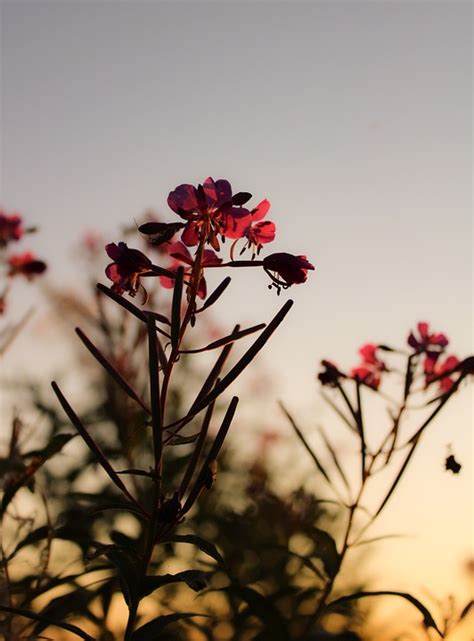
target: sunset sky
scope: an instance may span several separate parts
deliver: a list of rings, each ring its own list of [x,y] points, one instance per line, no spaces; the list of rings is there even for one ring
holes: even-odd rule
[[[250,269],[235,279],[233,292],[218,320],[229,327],[238,314],[242,323],[268,320],[289,294],[296,302],[290,316],[261,361],[276,377],[274,404],[281,397],[310,429],[319,421],[313,416],[317,403],[314,377],[320,358],[330,357],[346,368],[355,363],[357,346],[366,341],[403,344],[409,329],[422,319],[452,337],[452,350],[462,357],[472,352],[471,83],[471,5],[467,2],[177,2],[5,1],[1,2],[1,204],[6,211],[18,210],[41,230],[29,243],[49,262],[51,283],[73,283],[79,272],[74,250],[85,230],[99,230],[108,241],[120,241],[119,228],[150,208],[174,220],[165,202],[169,191],[181,182],[199,183],[207,176],[228,178],[236,191],[251,191],[256,202],[267,196],[273,205],[268,216],[278,227],[272,250],[306,255],[317,266],[306,283],[277,298],[262,273]],[[465,592],[459,568],[469,553],[472,537],[472,398],[466,388],[433,428],[384,522],[383,532],[408,532],[410,538],[379,545],[378,569],[392,589],[428,588],[441,595],[451,591]],[[444,473],[443,462],[449,442],[464,466],[458,478]],[[21,369],[25,337],[8,357],[7,366]]]

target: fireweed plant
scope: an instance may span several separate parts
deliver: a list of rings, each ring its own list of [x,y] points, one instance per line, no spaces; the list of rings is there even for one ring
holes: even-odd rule
[[[390,590],[360,591],[335,598],[334,583],[340,574],[347,555],[354,549],[384,537],[368,538],[366,533],[384,510],[399,485],[425,433],[437,415],[457,392],[465,379],[474,373],[474,356],[460,359],[448,351],[449,341],[445,334],[431,331],[427,322],[419,322],[416,330],[409,333],[405,347],[395,348],[382,344],[366,343],[359,349],[360,363],[345,373],[331,360],[323,360],[318,377],[323,397],[345,426],[358,445],[359,461],[359,481],[354,484],[339,458],[327,434],[321,429],[322,441],[334,465],[332,473],[322,462],[321,455],[314,450],[290,413],[282,407],[296,434],[313,461],[321,477],[336,495],[337,503],[347,512],[340,545],[325,531],[316,532],[322,543],[313,555],[323,561],[324,576],[316,572],[317,594],[312,615],[307,618],[302,639],[314,628],[320,629],[329,615],[342,609],[350,602],[375,596],[395,596],[407,600],[421,612],[424,626],[444,635],[426,607],[410,594]],[[388,429],[373,443],[370,422],[366,415],[366,404],[372,405],[377,400],[386,406]],[[367,505],[365,499],[372,486],[380,487],[379,474],[386,471],[391,475],[375,505]],[[445,470],[456,475],[461,471],[461,465],[451,451],[445,461]],[[388,391],[398,390],[398,398],[393,398]],[[463,617],[470,611],[472,602],[463,611]],[[418,416],[417,426],[413,427],[414,416]]]
[[[270,278],[269,287],[279,293],[293,285],[305,282],[308,270],[315,269],[305,257],[282,252],[260,257],[263,246],[275,238],[275,224],[264,219],[271,205],[265,199],[252,209],[246,207],[252,195],[244,191],[233,195],[229,181],[207,178],[202,185],[181,184],[169,194],[168,204],[181,220],[172,223],[150,222],[140,226],[138,230],[166,255],[166,265],[156,265],[145,253],[122,242],[108,244],[105,250],[112,261],[105,270],[113,286],[97,285],[100,295],[109,297],[143,326],[148,343],[148,398],[143,398],[81,329],[76,330],[79,338],[112,379],[146,414],[153,463],[148,470],[132,460],[129,469],[117,471],[55,382],[52,387],[65,413],[120,495],[122,511],[128,511],[142,522],[142,535],[137,539],[114,534],[112,543],[90,542],[89,560],[105,559],[105,566],[115,569],[128,610],[128,618],[123,634],[124,641],[153,641],[169,623],[190,618],[200,613],[176,613],[161,615],[141,626],[139,608],[143,599],[161,587],[173,583],[184,583],[196,592],[206,587],[206,574],[196,570],[187,570],[176,574],[156,575],[156,547],[175,541],[193,544],[222,564],[222,560],[214,545],[198,537],[174,534],[176,527],[183,522],[203,491],[211,489],[216,476],[217,459],[240,400],[235,395],[228,405],[216,434],[206,452],[214,412],[224,393],[265,345],[290,310],[293,302],[288,300],[270,322],[243,329],[237,324],[232,332],[207,344],[190,349],[186,341],[194,326],[198,331],[200,317],[216,303],[230,284],[231,278],[227,277],[208,295],[205,273],[208,268],[263,268]],[[168,407],[170,387],[181,357],[216,350],[220,352],[193,400],[182,416],[172,418]],[[35,631],[39,632],[52,624],[85,639],[93,638],[79,627],[55,618],[51,610],[39,613],[10,606],[0,606],[3,611],[37,621]],[[180,483],[171,487],[167,484],[165,471],[168,450],[182,443],[193,445]],[[168,313],[145,309],[148,299],[147,287],[151,279],[159,279],[162,287],[172,289]],[[254,333],[259,335],[236,363],[225,372],[225,366],[233,346],[238,341]],[[221,256],[227,239],[231,240],[228,260]],[[235,259],[237,253],[250,252],[249,260]],[[138,293],[141,299],[141,307],[131,301]],[[137,479],[146,486],[138,491]],[[12,496],[1,507],[5,511]]]
[[[36,231],[34,227],[26,227],[22,215],[18,213],[9,214],[0,209],[0,318],[6,314],[7,308],[7,300],[14,281],[22,277],[30,281],[45,272],[47,263],[37,258],[31,251],[12,251],[12,247],[20,242],[23,237]],[[0,328],[0,356],[5,351],[28,318],[29,314],[26,314],[24,318],[14,325],[6,324]]]

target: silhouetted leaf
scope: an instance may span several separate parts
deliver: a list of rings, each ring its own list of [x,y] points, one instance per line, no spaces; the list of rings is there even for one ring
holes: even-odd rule
[[[158,576],[147,576],[140,582],[139,591],[140,597],[146,596],[158,589],[164,586],[174,583],[185,583],[193,590],[197,592],[207,587],[206,575],[203,571],[197,570],[188,570],[173,574],[169,574]]]
[[[135,392],[131,386],[110,362],[102,353],[82,331],[80,328],[76,328],[76,333],[89,351],[102,366],[116,383],[118,384],[129,397],[136,402],[149,414],[151,413],[137,393]]]
[[[212,558],[223,568],[227,568],[224,560],[218,551],[215,545],[199,536],[195,535],[180,535],[176,534],[169,538],[165,542],[187,543],[195,546]]]
[[[418,609],[423,616],[423,622],[426,627],[432,627],[443,639],[444,636],[437,626],[432,616],[427,608],[417,599],[408,593],[392,591],[362,591],[353,594],[341,597],[327,604],[326,610],[332,609],[347,602],[363,598],[377,596],[398,596],[408,601]]]
[[[204,347],[194,349],[180,350],[180,353],[190,354],[194,353],[198,353],[211,350],[222,347],[239,339],[261,330],[265,327],[265,323],[260,324],[246,329],[232,332],[232,334],[217,340],[210,343]]]
[[[86,641],[95,641],[92,637],[78,627],[74,625],[59,621],[55,621],[46,616],[21,608],[10,607],[0,604],[0,611],[6,612],[32,620],[58,627],[71,632]]]
[[[233,205],[237,206],[241,206],[248,202],[252,197],[252,194],[248,192],[239,192],[235,194],[232,197],[231,201]]]
[[[202,306],[197,312],[201,312],[206,309],[215,303],[220,297],[231,282],[231,277],[227,276],[206,299]]]
[[[243,601],[247,604],[250,613],[262,621],[271,634],[274,641],[288,641],[288,637],[287,622],[271,602],[270,600],[252,588],[235,585],[231,586],[222,590],[229,593],[231,596],[236,597]]]
[[[136,630],[131,637],[131,641],[153,641],[161,639],[161,632],[169,625],[176,622],[198,616],[207,616],[199,613],[174,613],[167,615],[162,615],[154,619]]]
[[[309,534],[314,542],[315,544],[315,550],[313,555],[320,559],[321,559],[326,573],[330,578],[334,578],[339,570],[340,562],[340,558],[334,539],[325,531],[318,528],[311,528]]]

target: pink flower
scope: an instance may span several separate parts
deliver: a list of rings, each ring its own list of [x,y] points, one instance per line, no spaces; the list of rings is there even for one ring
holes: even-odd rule
[[[408,337],[407,342],[416,352],[422,352],[429,351],[432,347],[438,352],[442,351],[447,346],[449,341],[445,334],[441,333],[429,333],[429,324],[425,322],[419,322],[417,326],[418,329],[419,337],[417,337],[411,332]]]
[[[183,243],[179,242],[168,244],[168,253],[174,260],[172,264],[168,267],[169,271],[176,272],[178,267],[183,263],[187,266],[185,269],[185,276],[191,276],[194,266],[194,261],[188,249]],[[213,265],[213,266],[221,264],[222,260],[211,250],[204,250],[201,265],[202,268],[198,286],[197,294],[199,298],[204,299],[207,294],[207,285],[203,273],[203,269],[207,266]],[[160,282],[164,288],[174,288],[174,279],[166,276],[160,276]]]
[[[25,234],[22,224],[22,219],[20,215],[15,213],[15,214],[8,215],[1,210],[0,211],[0,247],[6,246],[8,242],[18,240]]]
[[[38,259],[30,252],[23,252],[25,253],[10,255],[7,260],[9,267],[9,276],[22,275],[29,280],[31,280],[38,275],[42,274],[47,268],[46,263]]]
[[[362,358],[361,364],[357,367],[352,368],[351,373],[351,377],[355,379],[357,378],[360,382],[375,390],[377,390],[380,386],[382,373],[387,370],[385,363],[379,359],[377,355],[378,345],[370,343],[362,345],[358,352]]]
[[[114,283],[112,288],[116,293],[121,294],[125,291],[129,292],[130,296],[135,296],[140,286],[140,276],[145,273],[149,272],[152,266],[152,262],[139,250],[128,248],[127,244],[119,241],[118,245],[114,243],[107,244],[105,248],[108,255],[114,262],[107,266],[105,272],[107,277]]]
[[[455,381],[450,375],[454,373],[460,362],[456,356],[452,355],[446,357],[443,363],[439,359],[439,354],[428,354],[424,362],[425,385],[427,386],[436,380],[439,382],[439,388],[442,393],[446,393],[450,391]]]
[[[276,231],[276,227],[274,223],[270,221],[263,221],[270,208],[270,202],[265,198],[246,216],[236,219],[234,225],[229,227],[226,236],[238,239],[243,238],[247,238],[247,243],[240,253],[242,254],[246,248],[254,247],[253,255],[258,255],[263,245],[274,240]]]
[[[305,282],[307,278],[307,271],[316,269],[307,259],[307,257],[302,255],[298,256],[283,252],[280,252],[269,255],[263,259],[263,265],[264,269],[270,277],[279,292],[280,288],[285,289],[294,284],[299,284]]]
[[[222,179],[215,181],[209,176],[204,182],[196,187],[189,184],[180,185],[168,195],[168,204],[173,211],[187,221],[186,225],[181,238],[183,243],[188,246],[195,246],[201,241],[208,243],[218,252],[219,248],[218,235],[226,235],[226,228],[233,218],[249,214],[248,210],[241,208],[234,208],[232,202],[232,191],[230,183],[226,180]]]
[[[239,192],[233,195],[231,185],[227,180],[221,179],[215,181],[209,176],[204,182],[196,187],[189,184],[180,185],[168,195],[168,204],[172,210],[187,221],[181,239],[186,246],[194,246],[201,242],[209,243],[215,251],[220,251],[218,236],[237,239],[246,237],[249,244],[257,246],[257,251],[262,244],[273,240],[275,233],[275,225],[269,221],[257,222],[264,218],[270,206],[268,201],[264,200],[255,208],[251,211],[243,206],[251,199],[252,194],[245,192]]]

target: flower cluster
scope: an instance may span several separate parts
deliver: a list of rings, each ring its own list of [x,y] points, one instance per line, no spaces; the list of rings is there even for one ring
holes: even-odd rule
[[[420,322],[417,326],[417,333],[410,332],[407,342],[412,349],[412,353],[398,352],[410,357],[410,376],[414,377],[419,367],[425,389],[433,383],[438,383],[438,388],[442,395],[448,393],[456,382],[462,369],[468,369],[471,374],[471,365],[466,360],[462,362],[454,355],[446,355],[445,351],[449,341],[444,333],[432,333],[427,322]],[[337,387],[343,379],[353,379],[375,390],[379,389],[384,374],[393,371],[380,356],[381,352],[397,352],[388,346],[371,343],[366,343],[358,350],[362,361],[356,366],[351,368],[349,374],[344,373],[331,361],[324,359],[321,363],[323,369],[318,375],[321,384],[326,386]]]
[[[426,387],[437,380],[441,393],[447,393],[451,389],[455,382],[452,376],[460,362],[458,358],[454,355],[445,356],[445,350],[449,343],[449,340],[444,333],[430,333],[429,323],[425,322],[420,322],[417,326],[418,334],[417,336],[411,331],[408,337],[407,342],[416,354],[424,355],[423,364],[423,368]]]
[[[271,280],[270,288],[275,288],[278,294],[283,289],[306,281],[308,270],[314,270],[314,266],[302,255],[297,256],[284,252],[273,253],[262,260],[257,259],[264,245],[275,240],[276,226],[272,221],[264,220],[270,208],[270,202],[265,198],[252,209],[247,206],[253,195],[245,191],[233,194],[231,185],[227,180],[208,177],[196,187],[190,184],[181,184],[169,193],[167,202],[171,210],[185,222],[149,222],[139,226],[139,231],[143,234],[169,258],[169,263],[165,268],[154,265],[149,258],[139,250],[131,249],[124,243],[106,245],[106,251],[113,262],[106,267],[106,274],[113,283],[113,290],[120,294],[126,291],[133,297],[142,285],[141,276],[161,276],[161,284],[165,287],[171,287],[179,265],[185,264],[185,284],[190,287],[190,277],[194,272],[198,281],[197,296],[206,298],[206,284],[203,270],[208,267],[262,267]],[[238,241],[244,241],[239,254],[251,249],[251,260],[233,260]],[[229,261],[225,262],[218,254],[226,239],[232,239]],[[188,248],[196,247],[194,258]]]
[[[25,228],[22,217],[19,213],[8,214],[0,209],[0,314],[5,312],[7,295],[10,285],[10,279],[17,276],[22,276],[30,280],[43,273],[46,269],[46,263],[38,259],[31,251],[26,251],[19,253],[7,253],[11,243],[16,243],[22,239],[24,235],[35,231],[34,228]]]

